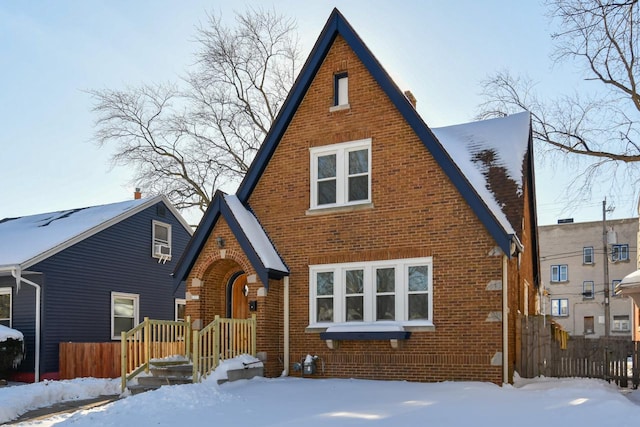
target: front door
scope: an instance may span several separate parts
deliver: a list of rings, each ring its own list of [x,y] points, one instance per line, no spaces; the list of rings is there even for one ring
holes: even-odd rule
[[[247,274],[241,274],[232,282],[231,297],[231,317],[237,319],[244,319],[248,318],[249,309],[248,311],[247,284]]]

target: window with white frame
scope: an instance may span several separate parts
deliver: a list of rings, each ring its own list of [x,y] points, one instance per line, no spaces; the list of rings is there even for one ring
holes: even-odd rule
[[[153,257],[165,260],[171,260],[171,225],[169,224],[157,221],[152,221],[152,239],[153,243],[152,254]]]
[[[349,106],[348,87],[348,74],[345,72],[334,75],[334,106]]]
[[[561,316],[565,317],[569,315],[568,306],[568,299],[551,299],[551,312],[552,316]]]
[[[178,321],[184,321],[186,318],[186,300],[177,298],[175,300],[175,320]]]
[[[565,265],[552,265],[551,268],[551,282],[564,282],[568,280],[568,267],[565,263]]]
[[[594,282],[592,281],[584,281],[583,284],[583,292],[582,294],[584,299],[592,299],[595,297],[595,293]]]
[[[613,262],[620,261],[629,261],[629,244],[616,244],[612,245],[611,254],[611,258]]]
[[[614,315],[613,318],[613,324],[612,329],[613,331],[622,332],[626,332],[630,331],[630,323],[629,316],[627,315]]]
[[[594,248],[592,247],[584,247],[583,250],[583,264],[593,264],[594,262]]]
[[[111,295],[111,329],[112,339],[121,339],[121,332],[126,332],[134,328],[139,322],[139,295],[126,293],[112,292]]]
[[[400,322],[423,321],[431,322],[432,318],[432,257],[420,258],[310,266],[310,325],[333,323],[392,321]]]
[[[12,288],[9,287],[5,288],[0,288],[0,324],[10,328],[12,327]]]
[[[312,209],[317,208],[335,207],[367,203],[371,201],[371,139],[362,140],[310,148],[311,166],[311,194],[310,201]]]
[[[610,295],[610,296],[615,297],[619,296],[621,295],[617,295],[615,291],[616,287],[621,281],[620,279],[614,279],[616,280],[612,280]]]

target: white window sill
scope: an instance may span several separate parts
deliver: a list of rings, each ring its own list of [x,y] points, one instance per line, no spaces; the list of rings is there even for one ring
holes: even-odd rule
[[[421,332],[430,331],[435,331],[435,327],[432,321],[423,320],[415,321],[394,322],[390,321],[384,322],[356,322],[334,323],[317,323],[308,325],[305,329],[305,333],[336,332],[378,332],[401,331]]]
[[[400,342],[410,338],[411,334],[411,324],[421,328],[433,326],[431,322],[424,321],[422,322],[354,322],[333,324],[317,325],[311,325],[306,331],[312,330],[319,333],[321,339],[324,339],[326,344],[329,349],[338,349],[340,341],[363,340],[388,340],[393,349],[399,349]]]
[[[342,104],[344,105],[339,105],[333,106],[329,108],[329,112],[335,112],[339,111],[348,110],[350,109],[350,104]]]
[[[337,206],[333,205],[330,207],[316,207],[308,209],[305,213],[306,216],[321,215],[336,213],[340,213],[356,211],[368,209],[373,209],[374,207],[373,203],[369,202],[362,203]]]

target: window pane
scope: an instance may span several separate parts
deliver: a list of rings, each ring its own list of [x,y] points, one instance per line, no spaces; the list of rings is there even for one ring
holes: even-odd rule
[[[167,227],[156,224],[155,227],[155,239],[160,241],[167,242],[168,242],[168,229]]]
[[[376,297],[376,320],[395,320],[395,295],[381,295]]]
[[[358,296],[356,297],[346,297],[346,321],[363,321],[363,296]]]
[[[336,154],[330,154],[332,155],[319,156],[317,161],[318,167],[317,179],[322,179],[336,177]]]
[[[330,180],[326,181],[318,182],[318,205],[327,204],[331,204],[336,203],[336,180]]]
[[[120,336],[121,332],[124,331],[126,332],[134,328],[134,320],[131,318],[116,317],[115,319],[114,317],[114,333],[116,336]]]
[[[7,319],[11,317],[10,306],[10,295],[8,294],[0,294],[0,319]]]
[[[333,322],[333,298],[318,298],[317,301],[317,322]]]
[[[322,272],[316,274],[317,280],[317,295],[333,295],[333,287],[334,281],[333,272]]]
[[[428,294],[424,293],[420,294],[412,294],[408,295],[408,303],[409,309],[408,316],[408,320],[429,319],[428,304]]]
[[[409,282],[408,286],[409,292],[415,292],[428,291],[428,266],[416,266],[412,267],[409,267],[408,271],[409,275]]]
[[[114,312],[115,316],[124,317],[128,317],[133,318],[134,314],[134,301],[130,299],[118,298],[114,298]]]
[[[184,320],[186,316],[185,315],[186,309],[186,305],[184,304],[178,304],[177,307],[177,320]]]
[[[368,173],[368,152],[367,148],[362,150],[354,151],[349,152],[349,175]]]
[[[376,270],[376,290],[378,293],[395,292],[395,268],[382,268]]]
[[[368,199],[368,177],[366,174],[365,176],[349,177],[349,196],[348,200],[351,201],[364,200]]]
[[[359,294],[363,293],[363,270],[347,270],[346,273],[346,294]]]
[[[338,88],[337,105],[346,105],[348,102],[348,78],[349,77],[345,76],[344,77],[340,77],[338,80]]]

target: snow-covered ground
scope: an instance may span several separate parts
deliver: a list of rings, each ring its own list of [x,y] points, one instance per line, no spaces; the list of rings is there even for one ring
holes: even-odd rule
[[[421,425],[454,427],[459,426],[501,426],[538,427],[551,423],[561,425],[635,427],[640,423],[640,391],[623,394],[614,386],[599,380],[575,379],[554,379],[518,380],[514,386],[497,386],[492,384],[471,382],[417,383],[394,381],[283,378],[271,379],[257,378],[218,385],[214,377],[199,384],[165,387],[155,391],[128,397],[102,407],[20,425],[47,426],[59,425],[88,426],[172,426],[176,425],[203,426],[297,426],[314,427],[364,425],[391,426]],[[118,392],[118,380],[79,379],[69,381],[49,382],[0,388],[0,422],[5,422],[31,409],[58,401],[93,397]]]

